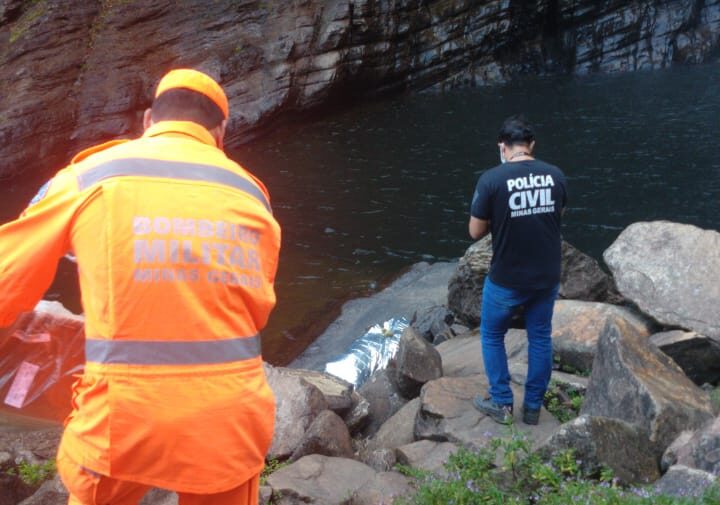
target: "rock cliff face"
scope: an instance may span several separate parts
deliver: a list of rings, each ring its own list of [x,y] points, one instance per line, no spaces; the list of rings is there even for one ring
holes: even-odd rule
[[[193,66],[216,76],[227,90],[234,114],[228,145],[236,145],[297,114],[341,102],[345,104],[373,95],[428,88],[495,83],[528,73],[580,73],[658,68],[677,63],[701,63],[719,52],[720,0],[492,0],[216,0],[212,1],[132,0],[0,0],[0,176],[33,173],[49,174],[66,162],[74,151],[111,137],[138,135],[142,110],[149,104],[154,85],[163,73],[174,66]]]

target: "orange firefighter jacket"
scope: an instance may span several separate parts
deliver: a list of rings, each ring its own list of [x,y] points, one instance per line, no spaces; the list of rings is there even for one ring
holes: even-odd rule
[[[77,256],[86,334],[86,368],[73,390],[73,409],[68,419],[60,449],[80,466],[104,475],[190,493],[214,493],[236,487],[261,470],[272,437],[275,404],[262,367],[259,333],[276,301],[273,287],[280,245],[280,229],[271,212],[268,193],[260,181],[225,156],[207,130],[195,123],[163,121],[151,126],[139,140],[112,142],[84,151],[54,177],[19,219],[0,228],[0,326],[9,326],[20,312],[31,310],[50,285],[59,259],[70,250]]]

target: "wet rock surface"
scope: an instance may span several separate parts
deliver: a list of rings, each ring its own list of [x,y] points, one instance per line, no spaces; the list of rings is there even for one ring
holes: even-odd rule
[[[325,364],[337,356],[345,354],[355,340],[363,336],[371,326],[382,323],[392,318],[404,317],[407,321],[411,321],[414,315],[420,311],[447,302],[447,282],[455,267],[455,263],[439,262],[432,265],[422,262],[414,265],[389,286],[380,292],[370,297],[352,300],[344,304],[341,315],[290,365],[294,368],[324,370]]]

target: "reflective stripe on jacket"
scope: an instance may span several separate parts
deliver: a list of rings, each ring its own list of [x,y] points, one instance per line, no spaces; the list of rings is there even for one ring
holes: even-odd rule
[[[260,181],[225,156],[206,129],[189,122],[160,122],[148,129],[140,139],[91,148],[75,157],[72,164],[54,177],[46,193],[17,220],[0,228],[0,325],[10,324],[21,311],[30,310],[52,282],[58,259],[71,249],[77,257],[86,328],[86,369],[73,391],[73,410],[66,423],[63,447],[78,464],[103,475],[191,493],[214,493],[233,488],[259,472],[272,437],[275,403],[262,368],[259,333],[275,303],[274,284],[280,244],[280,228],[272,214],[268,193]]]

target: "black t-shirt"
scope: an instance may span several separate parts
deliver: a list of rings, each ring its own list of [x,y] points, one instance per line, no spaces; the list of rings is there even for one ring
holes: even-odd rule
[[[560,280],[561,246],[561,235],[560,231],[562,210],[567,201],[565,176],[559,168],[538,160],[528,160],[502,164],[483,173],[478,181],[471,205],[471,216],[490,221],[490,230],[492,235],[493,255],[489,275],[492,281],[501,286],[514,289],[543,289],[555,286]]]

